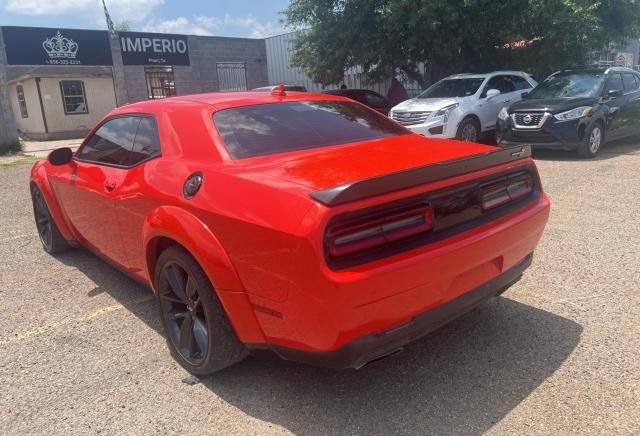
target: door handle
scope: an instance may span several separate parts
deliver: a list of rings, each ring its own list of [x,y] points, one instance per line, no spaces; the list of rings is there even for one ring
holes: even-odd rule
[[[104,182],[104,186],[105,190],[109,192],[113,191],[116,187],[117,185],[115,181],[111,180],[108,180]]]

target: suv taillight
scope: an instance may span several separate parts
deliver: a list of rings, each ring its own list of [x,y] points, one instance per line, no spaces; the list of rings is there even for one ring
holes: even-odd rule
[[[499,181],[488,184],[481,187],[481,197],[482,209],[486,211],[497,207],[509,202],[514,201],[532,192],[533,188],[532,179],[531,175],[527,173],[519,173],[508,177]]]
[[[339,257],[362,251],[430,231],[433,227],[433,217],[431,209],[427,203],[406,209],[393,211],[382,215],[378,214],[368,217],[363,217],[356,222],[339,224],[328,231],[328,251],[331,257]]]

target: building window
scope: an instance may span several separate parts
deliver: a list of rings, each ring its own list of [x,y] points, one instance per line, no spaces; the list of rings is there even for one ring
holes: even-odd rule
[[[73,80],[69,80],[65,81],[61,81],[60,85],[62,96],[64,111],[66,115],[77,114],[88,114],[88,109],[84,85],[83,81]]]
[[[246,67],[245,63],[235,62],[220,62],[216,64],[218,80],[218,87],[220,92],[233,91],[247,91],[246,71]]]
[[[176,95],[175,81],[174,76],[173,67],[145,67],[145,73],[149,99],[160,99]]]
[[[29,116],[25,97],[23,87],[22,85],[17,85],[16,89],[17,91],[17,96],[22,118],[28,118]]]

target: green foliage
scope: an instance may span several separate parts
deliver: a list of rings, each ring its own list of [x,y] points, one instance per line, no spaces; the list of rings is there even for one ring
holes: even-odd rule
[[[125,20],[120,22],[114,26],[115,30],[119,32],[127,32],[132,30],[128,21]]]
[[[584,63],[591,52],[640,34],[640,0],[293,0],[284,13],[284,24],[298,31],[292,63],[299,66],[316,81],[325,85],[340,83],[347,68],[361,66],[372,80],[389,78],[399,71],[414,79],[420,79],[417,67],[419,63],[427,63],[429,74],[438,77],[458,71],[474,72],[502,68],[525,70],[542,77],[554,70]],[[533,42],[522,48],[503,48],[507,44],[524,40]]]

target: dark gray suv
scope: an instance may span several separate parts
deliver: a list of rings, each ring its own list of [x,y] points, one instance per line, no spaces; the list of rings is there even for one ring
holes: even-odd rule
[[[594,157],[605,142],[630,136],[640,134],[640,74],[632,69],[620,67],[605,68],[592,68],[565,70],[552,74],[529,93],[524,93],[524,99],[507,108],[502,109],[498,117],[496,132],[498,145],[504,146],[515,145],[530,145],[535,148],[544,148],[576,150],[581,157]]]

